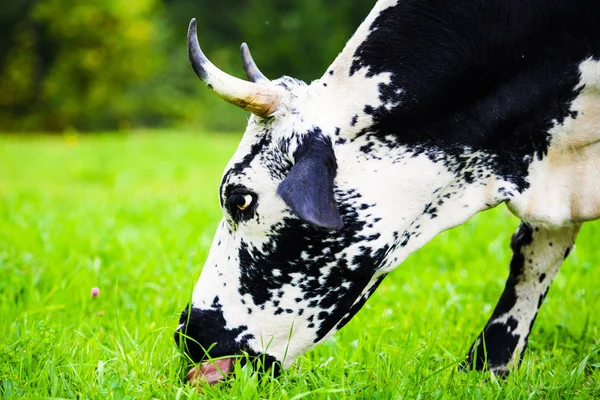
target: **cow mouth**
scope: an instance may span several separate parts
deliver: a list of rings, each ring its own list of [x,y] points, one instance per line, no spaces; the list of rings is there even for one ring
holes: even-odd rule
[[[198,367],[192,368],[187,375],[187,379],[190,385],[197,386],[202,382],[204,382],[213,385],[221,381],[226,379],[227,375],[233,370],[233,358],[222,358],[224,359],[213,360],[204,362]]]

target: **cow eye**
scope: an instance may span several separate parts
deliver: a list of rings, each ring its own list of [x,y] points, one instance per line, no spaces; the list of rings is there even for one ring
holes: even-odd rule
[[[239,210],[243,211],[247,209],[247,208],[251,206],[254,200],[253,196],[250,194],[232,194],[229,199],[229,203],[233,206],[237,207]]]

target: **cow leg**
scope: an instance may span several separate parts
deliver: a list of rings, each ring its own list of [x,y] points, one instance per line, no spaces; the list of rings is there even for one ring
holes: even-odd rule
[[[510,241],[513,254],[510,264],[510,272],[504,291],[483,332],[477,339],[467,357],[467,367],[482,370],[487,368],[498,375],[507,375],[511,366],[519,366],[526,348],[528,337],[540,307],[555,275],[573,247],[580,225],[555,229],[549,229],[522,222]]]

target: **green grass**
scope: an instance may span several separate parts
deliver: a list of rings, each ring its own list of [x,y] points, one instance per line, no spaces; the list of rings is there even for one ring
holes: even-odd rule
[[[184,383],[187,366],[174,345],[171,333],[198,277],[220,215],[216,193],[222,170],[237,144],[238,136],[201,134],[163,133],[79,137],[0,137],[0,398],[198,398],[355,398],[378,399],[401,398],[544,398],[595,398],[600,392],[600,257],[597,246],[600,224],[585,224],[575,250],[558,275],[537,320],[522,367],[504,381],[485,373],[460,373],[456,367],[483,326],[502,291],[510,257],[509,240],[518,222],[502,207],[480,215],[463,226],[440,235],[390,275],[360,313],[342,331],[301,358],[276,381],[239,367],[231,380],[198,393]],[[102,292],[97,299],[90,298],[90,289],[97,285]]]

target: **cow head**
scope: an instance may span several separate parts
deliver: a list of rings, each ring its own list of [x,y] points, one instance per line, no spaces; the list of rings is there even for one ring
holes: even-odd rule
[[[360,308],[390,270],[440,231],[456,225],[497,200],[468,185],[459,190],[456,164],[470,162],[475,175],[485,176],[487,172],[479,153],[461,153],[462,159],[450,159],[444,155],[401,146],[391,137],[372,135],[373,115],[362,110],[379,107],[389,108],[379,96],[390,78],[384,74],[370,76],[366,70],[349,75],[347,70],[331,68],[323,78],[309,85],[286,76],[271,82],[259,72],[243,44],[242,49],[244,64],[250,82],[231,77],[216,68],[200,51],[193,19],[188,34],[189,55],[195,72],[218,96],[252,113],[240,145],[224,172],[219,192],[223,216],[191,301],[182,314],[176,337],[193,360],[198,362],[208,357],[224,357],[247,353],[252,356],[263,355],[269,367],[275,361],[286,367],[298,356],[345,325]]]

